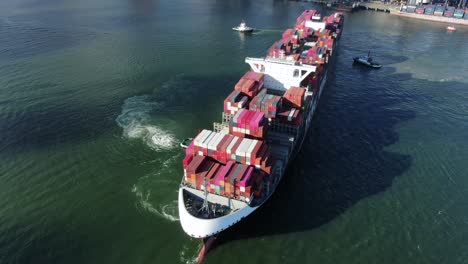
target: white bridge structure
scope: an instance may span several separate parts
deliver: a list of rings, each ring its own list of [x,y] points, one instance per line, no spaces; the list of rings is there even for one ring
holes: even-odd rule
[[[301,82],[310,74],[316,71],[316,66],[303,64],[295,61],[291,57],[279,58],[251,58],[247,57],[244,61],[250,65],[252,71],[264,73],[265,75],[264,85],[270,89],[284,91],[288,89],[292,86],[300,87]]]

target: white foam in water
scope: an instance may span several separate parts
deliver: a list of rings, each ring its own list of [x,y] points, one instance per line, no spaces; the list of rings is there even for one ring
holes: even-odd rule
[[[177,221],[181,220],[177,217],[178,203],[177,200],[176,200],[172,202],[172,203],[164,205],[161,209],[163,216],[167,219],[171,221]]]
[[[136,96],[126,99],[122,107],[122,111],[116,120],[119,126],[123,128],[123,133],[124,137],[135,139],[141,138],[147,145],[156,150],[167,150],[176,146],[176,141],[173,135],[159,127],[153,124],[150,124],[150,113],[162,108],[163,104],[151,101],[151,97],[146,95],[141,96]]]
[[[198,262],[198,257],[197,255],[193,256],[187,256],[190,254],[189,251],[188,247],[185,245],[183,245],[183,247],[180,253],[180,262],[183,263],[190,264],[194,264]],[[202,248],[200,247],[197,251],[198,251]]]
[[[136,184],[132,188],[132,192],[134,192],[138,198],[139,205],[144,209],[151,213],[152,213],[163,218],[172,222],[180,221],[177,215],[177,200],[172,201],[168,204],[160,206],[160,209],[158,209],[149,201],[150,195],[151,197],[151,193],[149,190],[145,195]]]

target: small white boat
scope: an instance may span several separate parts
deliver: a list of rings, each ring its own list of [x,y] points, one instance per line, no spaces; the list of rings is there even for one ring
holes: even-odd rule
[[[248,27],[244,21],[242,21],[239,25],[239,26],[231,28],[235,31],[246,33],[251,32],[255,29],[254,28]]]
[[[447,29],[447,31],[451,32],[455,32],[456,30],[457,29],[453,26],[448,26]]]

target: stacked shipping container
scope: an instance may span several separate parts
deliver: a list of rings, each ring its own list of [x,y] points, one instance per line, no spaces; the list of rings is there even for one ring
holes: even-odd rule
[[[259,140],[238,137],[231,135],[213,132],[209,130],[203,130],[193,141],[193,152],[188,152],[183,162],[184,167],[185,181],[189,184],[198,189],[204,190],[205,188],[210,192],[222,195],[240,197],[244,199],[250,198],[252,189],[253,188],[251,178],[261,170],[267,173],[271,173],[271,164],[270,151],[267,145],[263,141]]]
[[[253,71],[248,71],[239,81],[235,86],[235,90],[238,91],[242,92],[250,97],[250,98],[256,95],[260,89],[262,89],[264,81],[264,74],[262,73],[257,73]]]
[[[424,14],[429,15],[433,15],[434,13],[434,8],[436,8],[432,5],[427,5],[425,8]]]
[[[425,10],[425,7],[423,6],[417,6],[415,10],[415,13],[418,14],[424,14]]]
[[[267,127],[268,129],[268,124],[266,121],[262,112],[240,109],[233,117],[230,123],[229,130],[230,134],[241,137],[248,135],[257,138],[261,139],[266,137]]]
[[[463,16],[465,12],[465,10],[461,9],[456,9],[454,13],[454,17],[457,18],[461,18],[459,19],[463,18]]]
[[[447,7],[444,12],[443,16],[448,17],[453,17],[455,11],[455,7]]]
[[[282,98],[281,96],[271,95],[273,94],[267,94],[267,93],[266,89],[261,90],[258,95],[253,98],[249,105],[249,109],[254,111],[258,111],[263,113],[269,118],[275,118],[278,111],[281,108]]]
[[[225,112],[230,114],[234,114],[240,109],[244,108],[248,105],[249,99],[249,97],[245,94],[240,91],[238,91],[234,90],[224,101],[224,110]]]
[[[290,89],[289,89],[284,93],[283,98],[284,103],[288,104],[294,107],[300,108],[302,107],[305,95],[305,90],[304,88],[296,87],[290,87]]]
[[[325,28],[314,31],[314,30],[305,26],[306,21],[311,20],[316,11],[312,12],[307,12],[298,17],[295,29],[287,29],[282,35],[282,39],[274,43],[269,50],[268,56],[278,58],[290,58],[289,55],[295,61],[300,61],[301,63],[312,64],[323,64],[328,62],[328,56],[332,54],[332,50],[334,43],[334,39],[331,37],[336,37],[336,33],[340,33],[337,25],[341,23],[341,16],[328,16],[323,18],[323,20],[326,24]],[[310,49],[301,50],[301,55],[297,49],[302,40],[307,41],[316,41],[316,45]],[[313,40],[314,37],[318,40]],[[307,38],[309,40],[303,40]]]
[[[211,160],[206,157],[202,156],[195,156],[191,161],[184,169],[184,171],[185,181],[198,189],[200,189],[203,184],[203,181],[206,175],[210,170],[215,163]]]
[[[282,123],[295,126],[300,126],[302,122],[302,113],[299,109],[292,107],[285,107],[278,113],[277,120],[281,123]]]
[[[442,16],[445,10],[446,9],[442,6],[436,6],[434,10],[434,13],[432,13],[436,16]]]
[[[214,132],[209,130],[203,130],[194,140],[194,150],[193,155],[189,153],[186,158],[188,162],[184,161],[184,165],[193,162],[193,159],[187,158],[194,155],[210,157],[225,165],[228,161],[234,161],[240,163],[254,166],[259,169],[267,171],[270,164],[269,155],[269,148],[262,140],[252,139],[226,134]]]

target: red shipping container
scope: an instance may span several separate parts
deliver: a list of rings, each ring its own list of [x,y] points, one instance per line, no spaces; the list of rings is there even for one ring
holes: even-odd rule
[[[241,91],[234,90],[224,101],[224,110],[225,112],[230,114],[234,114],[240,109],[245,108],[247,107],[249,102],[249,98],[246,94],[241,92]]]
[[[299,107],[298,108],[302,107],[304,99],[305,94],[305,90],[304,88],[296,87],[291,87],[291,88],[287,90],[283,96],[283,100],[284,98],[286,102],[295,107]]]
[[[224,143],[221,147],[220,154],[220,161],[223,163],[225,163],[229,161],[230,159],[230,155],[229,158],[226,152],[227,148],[234,138],[233,136],[229,135],[228,136],[228,137]]]
[[[190,172],[195,173],[199,172],[199,168],[200,166],[207,158],[203,156],[195,156],[192,160],[188,165],[186,168],[187,172]]]
[[[214,163],[214,164],[211,168],[209,172],[206,174],[206,178],[207,184],[212,184],[214,182],[214,178],[216,175],[221,166],[219,163]]]
[[[252,80],[258,82],[259,84],[259,88],[260,90],[263,86],[264,79],[265,77],[263,73],[253,72],[255,71],[250,70],[243,75],[242,79]]]
[[[188,155],[184,158],[183,163],[183,168],[185,168],[189,165],[193,158],[193,155]]]
[[[187,146],[185,153],[186,151],[186,155],[193,155],[194,151],[194,140],[192,140],[188,147]]]
[[[293,35],[294,31],[294,29],[287,29],[282,35],[283,39],[289,37]]]

